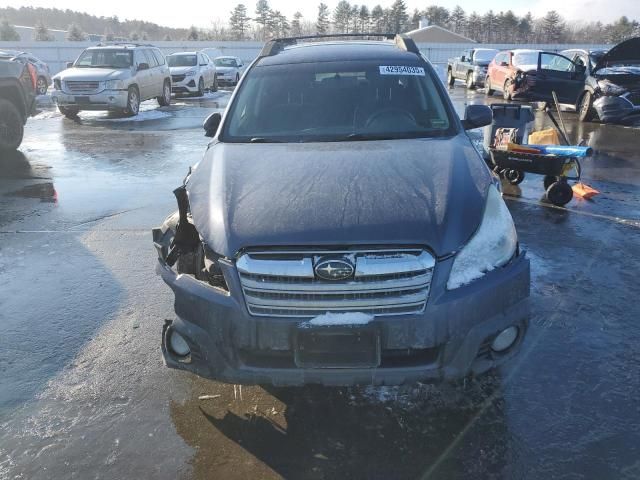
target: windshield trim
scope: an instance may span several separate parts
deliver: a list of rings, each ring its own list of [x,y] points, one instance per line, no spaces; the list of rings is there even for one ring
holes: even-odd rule
[[[423,67],[431,80],[447,117],[449,124],[447,129],[437,129],[414,132],[401,132],[375,133],[376,138],[361,138],[355,139],[345,134],[321,136],[317,135],[306,138],[302,135],[290,136],[267,135],[264,139],[261,135],[230,136],[228,132],[231,120],[230,114],[234,109],[234,104],[238,101],[247,82],[241,81],[236,88],[231,100],[223,116],[216,140],[221,143],[328,143],[363,141],[378,141],[383,139],[377,137],[383,136],[395,138],[384,138],[384,140],[400,140],[426,138],[433,138],[452,137],[460,133],[461,129],[460,119],[456,113],[443,83],[429,62],[421,55],[416,62],[408,62],[404,60],[398,63],[403,65]],[[314,61],[295,63],[301,65],[334,63],[343,65],[361,63],[372,63],[369,60],[354,59],[346,62],[342,61],[338,62],[334,60],[319,62]],[[256,64],[246,73],[251,76],[251,71],[256,68],[288,68],[289,64],[267,65]],[[363,132],[352,132],[352,135],[369,135]],[[260,137],[260,142],[254,140]]]

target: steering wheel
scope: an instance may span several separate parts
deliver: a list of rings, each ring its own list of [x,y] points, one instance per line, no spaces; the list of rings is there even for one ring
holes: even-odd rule
[[[392,120],[400,122],[403,121],[407,121],[411,122],[412,126],[417,124],[415,117],[409,112],[403,109],[395,107],[389,107],[377,111],[370,115],[365,123],[365,128],[369,127],[377,121],[382,117],[387,116]]]

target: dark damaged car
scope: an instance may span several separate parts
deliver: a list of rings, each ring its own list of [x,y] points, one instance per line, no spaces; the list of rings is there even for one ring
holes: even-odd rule
[[[562,53],[579,65],[585,65],[587,75],[584,83],[576,86],[577,98],[575,105],[581,121],[599,120],[606,123],[624,121],[630,117],[640,114],[640,37],[622,42],[608,51],[593,51],[569,50]]]
[[[302,385],[312,383],[330,385],[383,384],[446,380],[483,373],[515,355],[527,330],[530,275],[528,259],[520,249],[512,219],[491,174],[464,131],[491,123],[491,111],[484,105],[468,105],[463,122],[458,119],[442,82],[410,38],[397,36],[394,41],[330,41],[299,43],[298,39],[271,40],[241,80],[223,118],[215,112],[205,123],[206,135],[213,137],[204,157],[175,191],[179,210],[152,232],[160,260],[156,269],[175,294],[175,319],[165,322],[162,339],[163,356],[168,367],[188,370],[204,377],[242,384]]]

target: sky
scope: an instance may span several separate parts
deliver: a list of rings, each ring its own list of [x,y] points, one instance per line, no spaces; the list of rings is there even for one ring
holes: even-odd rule
[[[206,28],[217,18],[226,22],[233,7],[238,3],[245,3],[251,17],[255,9],[255,0],[193,0],[183,3],[186,7],[181,9],[176,6],[180,3],[173,3],[166,1],[132,0],[55,0],[0,0],[0,7],[9,6],[13,7],[30,6],[76,10],[100,16],[111,16],[116,15],[121,19],[134,19],[150,21],[165,26],[186,28],[192,25]],[[475,10],[479,13],[484,13],[489,7],[496,12],[511,9],[520,16],[530,11],[536,16],[542,16],[548,10],[555,9],[568,20],[579,21],[595,21],[610,22],[623,15],[640,20],[640,0],[548,0],[495,0],[491,2],[480,2],[476,0],[453,0],[449,1],[427,0],[405,0],[410,12],[415,8],[422,9],[434,4],[451,9],[459,4],[468,14]],[[270,0],[271,7],[290,17],[298,9],[308,20],[315,20],[319,0]],[[387,7],[392,4],[394,0],[349,0],[353,4],[365,4],[371,8],[377,4]],[[332,10],[339,0],[324,0]]]

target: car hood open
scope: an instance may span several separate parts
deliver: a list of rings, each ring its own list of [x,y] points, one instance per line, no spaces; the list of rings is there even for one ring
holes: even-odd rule
[[[454,252],[467,242],[479,225],[491,176],[466,135],[461,134],[454,138],[284,144],[244,144],[220,143],[212,145],[186,183],[193,221],[204,241],[216,252],[232,258],[244,248],[278,246],[427,245],[439,256]]]
[[[614,64],[629,61],[640,62],[640,37],[636,37],[622,42],[618,44],[606,52],[599,60],[593,70],[595,72],[603,68],[605,68]]]

